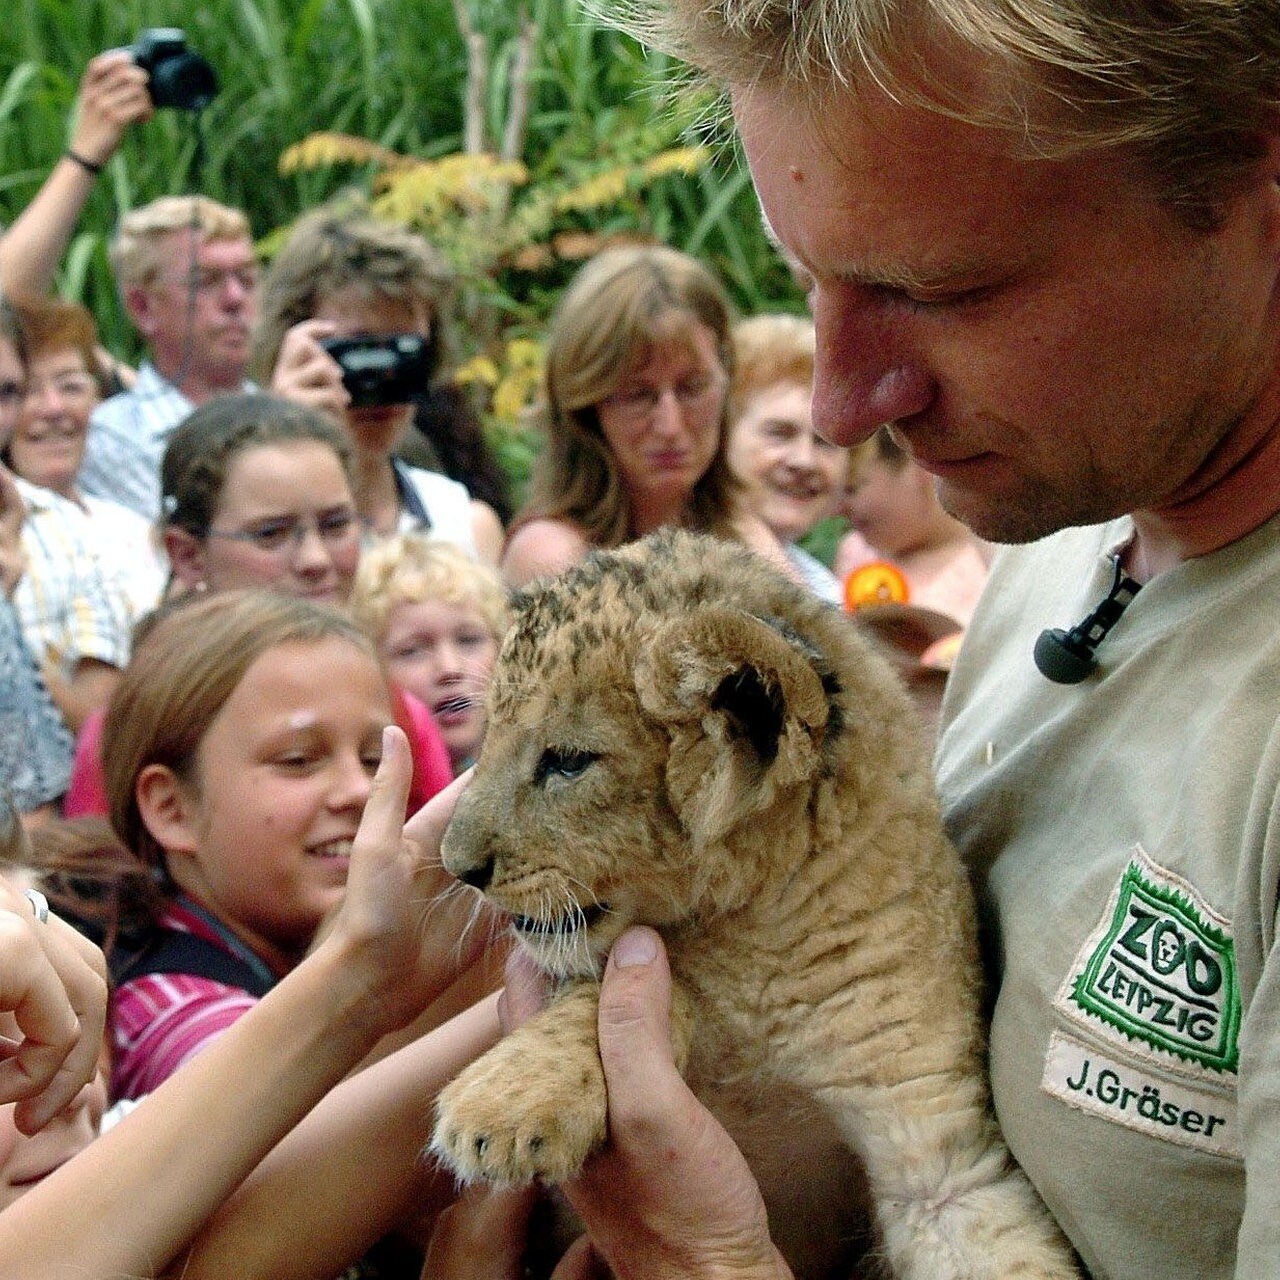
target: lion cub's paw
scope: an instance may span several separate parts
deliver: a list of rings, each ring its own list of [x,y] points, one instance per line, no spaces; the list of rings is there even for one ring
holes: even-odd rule
[[[464,1181],[484,1181],[497,1184],[522,1184],[538,1179],[557,1183],[577,1173],[588,1155],[604,1142],[606,1133],[606,1097],[603,1073],[593,1045],[589,1056],[565,1054],[550,1062],[531,1053],[518,1032],[491,1049],[453,1081],[439,1096],[431,1150]]]

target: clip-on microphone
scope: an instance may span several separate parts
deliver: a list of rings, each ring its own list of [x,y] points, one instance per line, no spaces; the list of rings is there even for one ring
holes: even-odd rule
[[[1121,566],[1120,555],[1113,556],[1115,574],[1112,586],[1108,594],[1088,616],[1068,632],[1060,628],[1046,629],[1039,634],[1034,649],[1034,663],[1044,676],[1055,683],[1072,684],[1082,682],[1097,666],[1095,650],[1118,621],[1141,587],[1140,583],[1125,574]]]

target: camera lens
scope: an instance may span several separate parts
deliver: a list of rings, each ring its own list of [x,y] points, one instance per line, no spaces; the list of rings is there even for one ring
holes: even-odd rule
[[[152,73],[151,91],[156,107],[170,106],[191,111],[201,110],[212,102],[217,92],[216,76],[208,62],[196,55],[184,54],[159,62]]]

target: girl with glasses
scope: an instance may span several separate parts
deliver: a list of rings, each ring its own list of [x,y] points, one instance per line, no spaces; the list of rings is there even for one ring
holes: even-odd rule
[[[171,567],[170,594],[219,593],[240,588],[257,588],[346,609],[361,555],[361,527],[352,490],[350,447],[343,432],[320,412],[278,397],[254,393],[218,397],[195,410],[172,432],[161,465],[162,513],[159,530]],[[410,805],[415,810],[453,777],[448,752],[426,706],[397,687],[393,691],[394,716],[409,737],[415,763]],[[70,815],[105,812],[100,764],[102,724],[99,717],[81,735],[66,811]]]

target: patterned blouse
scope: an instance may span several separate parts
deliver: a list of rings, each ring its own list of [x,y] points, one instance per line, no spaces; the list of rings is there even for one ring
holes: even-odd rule
[[[0,595],[0,789],[5,790],[21,813],[58,799],[67,791],[74,743],[39,674],[34,659],[25,642],[15,609],[9,600]]]

